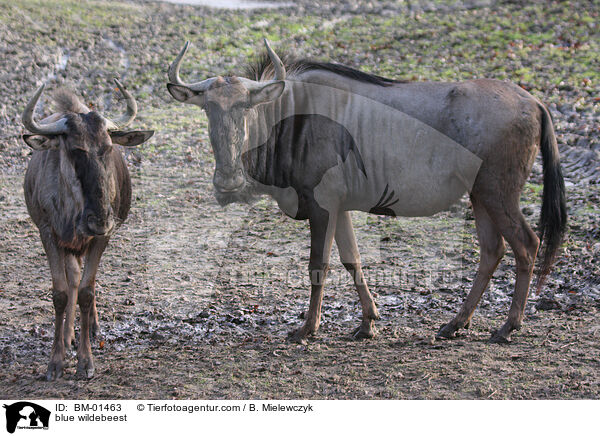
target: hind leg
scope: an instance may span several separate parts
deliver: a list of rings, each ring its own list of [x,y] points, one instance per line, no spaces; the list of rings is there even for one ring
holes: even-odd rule
[[[516,278],[515,289],[507,321],[501,328],[492,334],[491,341],[497,343],[509,343],[512,331],[520,329],[529,292],[529,287],[533,271],[535,260],[540,243],[539,239],[525,220],[516,201],[516,206],[506,210],[504,215],[499,215],[496,221],[504,237],[508,242],[514,253],[516,264]]]
[[[361,265],[360,256],[352,224],[350,212],[346,211],[339,214],[337,221],[335,239],[343,265],[352,276],[358,294],[362,309],[362,322],[360,326],[354,333],[354,338],[359,339],[370,338],[374,336],[375,332],[373,326],[373,321],[379,319],[379,315],[371,294],[365,281]]]
[[[65,254],[63,250],[58,247],[52,233],[48,227],[44,227],[40,229],[40,234],[50,267],[52,279],[52,295],[55,312],[55,331],[50,360],[46,375],[48,381],[62,377],[63,372],[65,352],[64,329],[64,323],[65,311],[68,301],[68,294],[69,288],[65,271]]]
[[[95,339],[100,332],[100,330],[98,318],[98,314],[96,304],[97,299],[95,298],[94,298],[90,311],[90,338]]]
[[[439,339],[447,339],[455,337],[457,331],[462,328],[468,328],[470,321],[477,306],[492,276],[505,252],[505,244],[502,235],[479,200],[473,196],[471,198],[475,220],[477,234],[480,246],[480,261],[477,273],[471,289],[462,306],[459,312],[449,323],[443,325],[435,337]]]

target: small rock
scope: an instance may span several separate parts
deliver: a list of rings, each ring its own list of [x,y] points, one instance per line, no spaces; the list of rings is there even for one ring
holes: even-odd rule
[[[522,212],[524,215],[529,216],[533,214],[534,212],[533,208],[529,206],[526,206],[522,208]]]
[[[549,298],[543,297],[538,300],[538,301],[535,306],[537,310],[556,310],[560,309],[560,305],[556,300]]]
[[[157,331],[153,331],[150,337],[152,338],[150,339],[157,341],[161,341],[165,339],[164,335]]]

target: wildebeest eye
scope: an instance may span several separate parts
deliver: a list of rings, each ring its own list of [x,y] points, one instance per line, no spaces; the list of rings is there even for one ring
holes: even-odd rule
[[[72,150],[72,152],[79,155],[83,155],[87,154],[88,150],[82,147],[74,147]]]

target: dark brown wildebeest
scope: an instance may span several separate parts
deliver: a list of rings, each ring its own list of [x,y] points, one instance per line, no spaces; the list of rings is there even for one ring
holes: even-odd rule
[[[137,146],[153,136],[153,131],[125,131],[119,130],[132,122],[137,114],[136,101],[118,80],[114,80],[127,102],[127,113],[113,122],[87,107],[73,94],[62,89],[54,95],[59,111],[39,123],[33,119],[34,109],[44,89],[44,84],[40,87],[25,108],[22,118],[23,124],[33,134],[24,134],[23,139],[34,151],[25,176],[24,191],[28,212],[38,228],[51,270],[53,303],[55,308],[55,333],[50,362],[46,376],[49,381],[62,375],[65,352],[74,338],[74,320],[76,303],[79,302],[81,321],[78,351],[77,377],[89,378],[93,376],[94,370],[89,331],[96,332],[98,320],[95,299],[95,277],[101,256],[115,230],[127,217],[131,200],[131,183],[125,160],[113,143],[128,146]],[[82,277],[81,270],[83,257],[85,261]]]
[[[565,195],[557,144],[550,115],[543,104],[515,84],[493,80],[473,80],[457,83],[395,81],[340,65],[303,60],[283,63],[265,41],[268,56],[248,70],[247,77],[215,77],[188,85],[179,78],[180,63],[187,50],[187,43],[170,67],[168,90],[176,100],[202,107],[208,115],[210,139],[216,161],[213,183],[219,204],[248,200],[257,194],[271,194],[284,212],[296,219],[309,219],[311,233],[310,274],[312,286],[309,308],[304,325],[290,336],[299,343],[319,327],[324,281],[334,238],[338,246],[342,262],[354,278],[363,311],[363,320],[355,336],[371,338],[378,313],[363,276],[349,209],[398,216],[428,216],[444,209],[468,191],[472,202],[481,254],[480,265],[471,290],[457,316],[438,330],[437,338],[452,338],[460,328],[467,328],[478,303],[505,251],[506,240],[514,251],[517,272],[514,294],[506,323],[491,335],[494,342],[508,342],[512,331],[520,329],[538,248],[543,240],[539,286],[550,269],[566,227]],[[543,152],[544,188],[539,238],[524,219],[519,206],[520,195],[539,149]]]

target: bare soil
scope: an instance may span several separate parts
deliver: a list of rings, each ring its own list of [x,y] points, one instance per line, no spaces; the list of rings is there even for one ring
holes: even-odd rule
[[[222,11],[154,3],[112,3],[115,16],[102,16],[93,4],[56,1],[56,13],[70,7],[63,29],[41,19],[33,1],[16,6],[0,1],[0,21],[7,38],[3,44],[2,76],[20,79],[17,94],[2,90],[0,105],[0,312],[0,398],[128,399],[135,398],[215,399],[267,398],[272,399],[489,399],[600,398],[600,255],[597,129],[600,110],[588,84],[571,85],[571,89],[547,91],[557,126],[569,192],[570,230],[556,265],[541,295],[531,294],[523,327],[508,345],[488,344],[490,332],[504,323],[514,286],[514,262],[510,251],[497,271],[468,331],[453,341],[434,341],[438,328],[455,314],[474,277],[479,252],[467,198],[449,211],[424,219],[394,219],[357,213],[353,215],[367,277],[382,318],[376,325],[379,333],[373,340],[355,341],[350,334],[360,321],[359,299],[334,252],[332,273],[326,285],[321,331],[304,346],[286,342],[286,333],[299,325],[308,304],[307,269],[309,241],[308,224],[287,219],[270,200],[220,209],[212,195],[212,160],[204,116],[199,110],[170,103],[164,90],[165,68],[185,38],[209,30],[217,31],[211,45],[226,37],[227,26],[239,26],[263,33],[262,22],[290,16],[303,24],[317,19],[316,6],[306,1],[290,11]],[[52,72],[56,77],[49,82],[74,87],[103,111],[118,112],[108,80],[115,71],[127,76],[141,109],[136,127],[158,130],[150,145],[127,155],[134,186],[134,201],[130,216],[112,240],[102,260],[97,284],[101,331],[93,346],[97,370],[91,381],[75,380],[75,355],[71,350],[63,379],[51,383],[44,380],[53,335],[50,273],[37,231],[27,214],[21,185],[30,150],[20,140],[19,113],[38,82]],[[532,224],[537,222],[541,200],[541,167],[538,161],[523,195],[523,209]],[[194,72],[220,74],[225,65],[245,55],[246,46],[229,50],[212,50]],[[348,17],[326,8],[325,19],[341,21],[337,43],[352,44],[354,3],[348,2]],[[472,15],[482,10],[501,15],[514,6],[485,2],[456,14],[456,25],[470,30]],[[416,20],[436,22],[448,9],[419,10]],[[137,26],[141,16],[149,25],[137,33],[120,26]],[[308,49],[324,57],[332,49],[315,44]],[[168,31],[160,25],[174,18],[182,19]],[[81,35],[72,24],[78,21],[88,26]],[[66,69],[60,69],[61,54],[69,53]],[[597,3],[592,3],[589,12],[598,17]],[[559,60],[545,68],[561,70]],[[138,84],[138,77],[159,77]],[[553,2],[553,12],[567,6]]]

